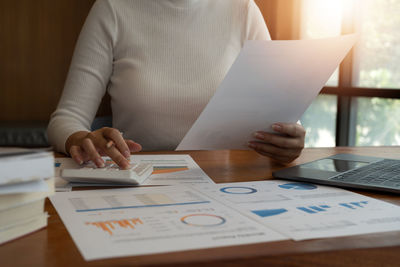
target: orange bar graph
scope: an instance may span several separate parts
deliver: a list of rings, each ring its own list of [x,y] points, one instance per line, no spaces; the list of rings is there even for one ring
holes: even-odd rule
[[[135,225],[139,224],[143,224],[142,220],[138,218],[133,218],[135,219],[129,219],[115,220],[99,222],[86,222],[86,225],[92,225],[103,230],[103,231],[107,232],[111,235],[113,235],[113,230],[115,230],[117,225],[118,226],[122,228],[126,228],[135,229]]]

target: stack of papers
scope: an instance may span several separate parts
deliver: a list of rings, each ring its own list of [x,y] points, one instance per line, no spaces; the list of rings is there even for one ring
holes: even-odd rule
[[[91,260],[114,257],[140,255],[225,246],[238,245],[291,239],[300,240],[315,238],[343,236],[400,230],[400,207],[344,190],[310,184],[274,180],[270,181],[208,185],[146,187],[58,193],[50,198],[65,225],[86,261]]]
[[[54,183],[53,154],[45,151],[21,150],[2,150],[0,152],[0,167],[1,171],[0,178],[0,244],[9,241],[27,234],[46,226],[47,224],[47,214],[44,210],[44,202],[46,197],[54,193]]]

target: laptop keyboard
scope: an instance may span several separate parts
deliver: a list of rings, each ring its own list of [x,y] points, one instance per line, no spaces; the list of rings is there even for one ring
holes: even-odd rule
[[[332,178],[329,180],[343,181],[341,182],[349,183],[380,186],[389,187],[400,188],[400,160],[396,160],[384,159],[384,160],[369,164],[363,167],[359,168],[343,173]]]

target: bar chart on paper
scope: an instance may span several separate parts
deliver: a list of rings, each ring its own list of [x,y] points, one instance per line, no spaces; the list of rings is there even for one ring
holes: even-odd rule
[[[368,204],[368,201],[361,201],[359,202],[354,202],[344,203],[340,203],[339,205],[346,208],[354,210],[356,209],[363,208]]]
[[[164,186],[156,187],[125,188],[121,189],[78,191],[57,194],[50,198],[75,242],[85,259],[89,260],[121,256],[150,254],[204,248],[272,241],[285,239],[287,238],[272,230],[267,228],[232,209],[197,191],[185,186]]]
[[[296,240],[300,240],[324,237],[342,236],[387,231],[400,230],[400,207],[341,189],[326,186],[280,180],[209,185],[199,185],[195,187],[205,192],[210,196],[220,200],[237,209],[263,224]]]
[[[297,209],[307,213],[310,214],[314,214],[320,212],[324,212],[328,210],[328,209],[332,207],[328,205],[314,205],[310,206],[302,207],[297,207]]]
[[[111,220],[107,221],[91,222],[86,222],[85,224],[90,226],[94,226],[111,235],[112,235],[117,231],[122,229],[127,230],[132,230],[136,229],[136,226],[140,224],[142,225],[143,223],[141,219],[139,218],[132,218],[134,219],[129,219]]]

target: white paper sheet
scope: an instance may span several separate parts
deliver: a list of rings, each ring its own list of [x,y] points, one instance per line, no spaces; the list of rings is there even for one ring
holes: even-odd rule
[[[354,44],[356,40],[356,35],[346,35],[340,37],[323,39],[284,41],[247,41],[239,55],[211,100],[178,146],[176,150],[244,149],[248,149],[247,142],[253,139],[253,132],[262,131],[272,132],[271,124],[278,122],[294,123],[298,121],[334,71]]]
[[[295,240],[353,235],[392,231],[400,231],[400,207],[395,205],[341,189],[311,184],[274,180],[269,181],[219,184],[212,186],[191,186],[213,198],[240,210],[244,214],[285,235]]]
[[[84,191],[59,193],[49,198],[57,211],[85,260],[92,260],[114,257],[140,255],[225,246],[281,240],[288,239],[276,232],[267,228],[230,208],[190,188],[183,186],[164,186]]]
[[[166,185],[189,184],[214,184],[213,180],[207,175],[189,155],[163,155],[131,155],[131,162],[145,162],[153,164],[154,172],[142,185]],[[77,186],[81,187],[98,186],[124,186],[120,184],[112,184],[80,183],[69,183],[61,178],[60,177],[61,168],[80,168],[71,158],[56,158],[55,161],[56,185],[56,191],[60,192],[71,191],[71,188]],[[110,158],[104,157],[105,161]],[[128,186],[132,186],[130,183]]]

